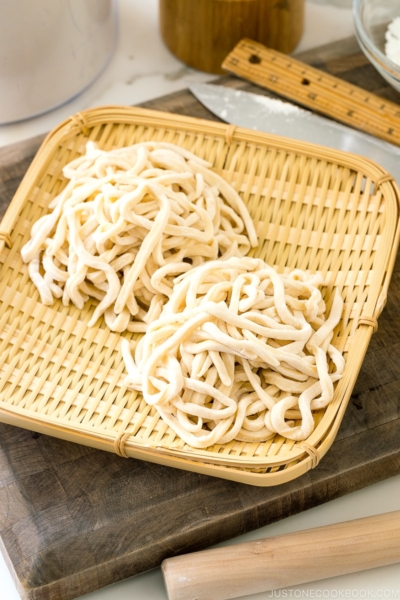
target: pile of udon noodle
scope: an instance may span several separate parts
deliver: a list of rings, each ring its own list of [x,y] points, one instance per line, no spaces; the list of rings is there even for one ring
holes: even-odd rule
[[[108,152],[100,150],[93,142],[88,142],[85,155],[64,166],[63,174],[69,181],[65,188],[50,204],[52,211],[38,220],[32,227],[31,238],[21,251],[22,258],[29,266],[29,274],[39,291],[42,303],[50,305],[59,297],[65,306],[71,301],[81,310],[90,296],[99,302],[89,323],[90,328],[103,314],[109,328],[114,331],[145,331],[146,325],[158,317],[165,301],[171,294],[175,277],[208,260],[244,255],[258,243],[252,220],[242,199],[225,180],[209,169],[210,164],[180,147],[166,143],[146,142]]]
[[[248,441],[264,441],[277,433],[294,440],[302,440],[308,437],[314,428],[313,410],[325,408],[333,398],[333,383],[340,378],[344,367],[343,355],[331,344],[334,328],[338,324],[342,310],[342,299],[338,293],[334,297],[329,317],[325,319],[326,308],[319,288],[323,280],[317,275],[311,277],[297,270],[285,275],[279,275],[261,259],[243,257],[206,263],[179,277],[169,300],[158,319],[150,325],[145,336],[137,344],[133,360],[128,340],[123,340],[122,349],[128,372],[127,385],[142,392],[147,403],[155,405],[161,416],[178,435],[192,447],[202,448],[235,440]],[[336,368],[334,372],[329,372],[328,356]],[[300,419],[301,424],[293,427],[293,419]]]
[[[252,220],[242,199],[227,182],[210,169],[211,165],[184,149],[167,143],[147,142],[105,153],[89,141],[85,155],[69,163],[62,171],[69,182],[50,205],[51,211],[33,225],[30,239],[20,252],[43,303],[51,305],[58,297],[66,305],[71,301],[81,310],[90,297],[98,302],[89,323],[90,328],[102,315],[112,331],[146,332],[134,346],[122,337],[121,348],[127,371],[126,386],[141,392],[146,402],[155,406],[162,419],[191,447],[202,448],[235,440],[260,442],[278,434],[294,440],[307,439],[314,427],[313,411],[326,407],[333,398],[334,384],[342,375],[345,360],[331,342],[342,312],[343,301],[336,293],[328,316],[321,292],[324,283],[320,275],[297,270],[281,276],[262,260],[246,257],[250,249],[258,244]]]

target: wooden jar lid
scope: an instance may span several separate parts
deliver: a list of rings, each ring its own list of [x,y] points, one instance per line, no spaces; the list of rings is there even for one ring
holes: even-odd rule
[[[260,42],[269,47],[289,54],[300,41],[303,31],[305,0],[159,0],[160,14],[160,26],[162,38],[169,49],[175,56],[191,67],[211,73],[222,73],[221,65],[225,57],[242,38],[247,37]]]

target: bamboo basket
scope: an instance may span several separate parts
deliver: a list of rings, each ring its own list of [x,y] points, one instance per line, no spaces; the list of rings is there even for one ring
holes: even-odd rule
[[[292,480],[318,464],[333,442],[342,419],[378,317],[384,305],[399,240],[398,210],[399,191],[391,176],[379,166],[361,157],[309,144],[212,122],[148,110],[111,106],[80,113],[65,121],[48,135],[25,176],[0,226],[0,421],[119,454],[254,485],[271,486]],[[336,329],[333,343],[344,352],[346,359],[345,375],[336,385],[334,399],[327,408],[315,413],[316,428],[306,441],[294,442],[277,436],[263,443],[232,442],[200,451],[186,446],[141,397],[124,386],[124,366],[120,352],[120,335],[109,331],[101,319],[95,328],[86,327],[95,306],[90,300],[81,312],[72,305],[65,307],[57,300],[53,306],[43,306],[20,256],[20,249],[29,238],[32,224],[45,212],[50,201],[66,184],[61,171],[65,164],[84,152],[87,140],[93,140],[106,150],[146,140],[166,141],[181,145],[204,158],[237,189],[247,204],[255,222],[260,242],[253,254],[276,266],[280,272],[294,268],[322,272],[326,279],[324,296],[329,309],[334,289],[339,288],[345,303],[341,321]]]

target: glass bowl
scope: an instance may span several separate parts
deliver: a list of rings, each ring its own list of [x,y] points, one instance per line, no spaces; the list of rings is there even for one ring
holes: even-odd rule
[[[400,16],[400,0],[353,0],[353,12],[356,36],[362,50],[369,60],[386,81],[394,88],[400,92],[400,67],[390,60],[385,53],[385,34],[388,26],[393,19]]]

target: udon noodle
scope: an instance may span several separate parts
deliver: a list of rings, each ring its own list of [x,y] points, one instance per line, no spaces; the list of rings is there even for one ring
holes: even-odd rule
[[[155,406],[164,421],[191,447],[202,448],[235,440],[246,441],[264,441],[277,434],[296,441],[306,439],[314,429],[313,411],[327,406],[333,398],[334,384],[342,375],[344,364],[343,356],[331,342],[342,312],[343,302],[340,294],[335,293],[328,317],[321,291],[323,280],[319,274],[309,275],[299,269],[282,275],[260,259],[245,257],[205,263],[178,277],[172,293],[159,318],[151,324],[132,352],[129,340],[122,340],[122,352],[127,370],[126,385],[141,392],[146,402]]]
[[[92,327],[103,314],[107,324],[114,331],[145,331],[148,324],[160,315],[163,305],[172,292],[174,278],[207,261],[245,255],[257,242],[257,236],[246,206],[233,188],[225,180],[210,169],[210,164],[182,148],[169,143],[145,142],[107,152],[99,149],[94,142],[88,142],[85,154],[64,167],[63,174],[70,181],[50,205],[51,211],[33,225],[30,239],[21,250],[22,259],[29,265],[29,273],[40,294],[42,304],[51,305],[57,297],[67,306],[71,301],[81,310],[89,297],[98,301],[89,323]]]

